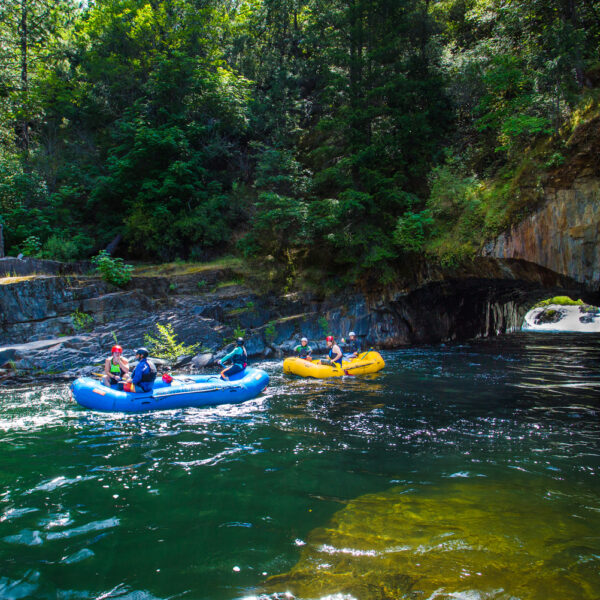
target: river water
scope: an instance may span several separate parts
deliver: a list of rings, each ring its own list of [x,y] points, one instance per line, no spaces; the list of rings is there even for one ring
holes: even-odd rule
[[[417,599],[450,598],[594,599],[600,597],[600,335],[517,333],[496,339],[385,352],[386,370],[371,378],[324,381],[291,379],[281,373],[281,362],[258,363],[272,375],[265,395],[242,405],[128,416],[87,411],[70,402],[67,385],[0,390],[0,598],[89,599],[126,598],[132,600],[179,598],[221,600],[253,598]]]

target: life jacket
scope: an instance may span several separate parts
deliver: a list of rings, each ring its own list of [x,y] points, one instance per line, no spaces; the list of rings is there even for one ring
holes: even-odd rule
[[[110,367],[109,371],[110,375],[114,376],[118,376],[122,377],[125,373],[121,367],[120,364],[114,364],[111,357],[110,362]]]
[[[231,360],[232,364],[236,364],[244,368],[247,366],[247,353],[246,349],[242,345],[241,350],[242,348],[242,353],[238,353],[234,354]]]
[[[299,357],[303,359],[312,354],[312,350],[309,345],[304,346],[300,345],[296,347],[296,351],[297,351]]]
[[[141,378],[141,382],[152,382],[156,379],[157,373],[157,369],[153,362],[147,359],[145,361],[150,370],[145,370],[142,374]]]
[[[345,349],[346,353],[360,353],[360,344],[358,340],[348,340],[345,346]]]
[[[336,360],[333,360],[334,353],[333,351],[333,347],[329,349],[329,357],[333,362],[337,362],[341,367],[342,364],[342,357]]]

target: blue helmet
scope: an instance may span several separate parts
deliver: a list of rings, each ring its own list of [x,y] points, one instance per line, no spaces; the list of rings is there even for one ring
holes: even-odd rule
[[[143,358],[147,358],[149,356],[149,352],[147,348],[143,347],[139,347],[135,352],[136,355],[140,354]]]

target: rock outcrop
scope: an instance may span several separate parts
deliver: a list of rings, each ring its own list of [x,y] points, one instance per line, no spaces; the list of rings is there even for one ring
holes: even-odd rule
[[[508,232],[500,236],[485,247],[485,255],[500,258],[519,258],[538,264],[570,277],[592,289],[600,289],[600,177],[582,177],[575,180],[570,188],[563,189],[548,187],[544,189],[545,204],[537,211]]]
[[[0,260],[0,278],[12,276],[26,276],[38,273],[61,275],[80,274],[90,270],[91,266],[90,262],[84,261],[66,263],[50,260],[45,260],[26,257],[25,258],[3,257]]]
[[[69,377],[99,369],[116,338],[130,355],[143,342],[146,334],[156,334],[156,323],[171,324],[180,341],[187,345],[200,343],[199,356],[189,358],[184,369],[210,365],[228,350],[227,344],[243,329],[249,356],[282,356],[296,345],[300,336],[306,336],[317,351],[325,350],[324,336],[332,333],[340,338],[354,329],[363,345],[387,348],[492,335],[520,328],[525,313],[537,301],[549,296],[586,294],[586,288],[571,279],[526,261],[479,258],[460,268],[448,271],[425,264],[415,265],[393,286],[367,293],[354,290],[328,298],[299,293],[277,296],[258,292],[230,279],[231,273],[217,272],[183,276],[134,278],[125,290],[120,290],[93,277],[40,277],[0,285],[0,366],[8,373],[62,373]],[[209,290],[197,283],[207,280],[213,283]],[[76,316],[86,314],[86,322],[82,324]]]
[[[542,177],[541,199],[536,210],[511,229],[490,242],[484,249],[484,255],[499,258],[517,258],[535,263],[572,278],[595,292],[600,289],[600,118],[596,117],[577,127],[567,143],[565,161],[560,167]]]

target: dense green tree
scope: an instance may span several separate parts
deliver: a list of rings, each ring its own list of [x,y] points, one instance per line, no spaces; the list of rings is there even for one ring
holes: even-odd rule
[[[166,1],[149,4],[140,0],[107,0],[91,8],[74,34],[76,58],[62,82],[66,86],[71,78],[77,87],[70,107],[60,107],[55,120],[68,109],[73,116],[67,136],[74,142],[73,154],[81,154],[82,144],[92,145],[82,159],[75,158],[76,169],[64,174],[62,202],[81,204],[80,193],[85,197],[85,216],[96,223],[105,243],[118,232],[125,235],[130,253],[140,256],[149,255],[163,257],[185,256],[227,240],[236,212],[228,195],[237,176],[239,141],[247,126],[248,82],[226,66],[218,45],[226,24],[225,15],[217,2],[188,2]],[[82,172],[88,189],[81,190]]]
[[[38,87],[40,74],[52,64],[55,57],[56,40],[60,37],[61,29],[70,19],[74,10],[73,4],[67,0],[53,0],[49,2],[40,0],[5,0],[0,7],[0,21],[3,25],[0,29],[0,96],[4,99],[3,108],[3,126],[12,128],[14,132],[14,140],[27,159],[30,148],[31,129],[41,117],[41,110]]]
[[[459,127],[456,132],[457,146],[474,143],[477,147],[475,154],[480,160],[479,166],[487,164],[497,151],[515,155],[541,135],[547,135],[551,129],[556,131],[569,115],[581,89],[586,83],[585,70],[598,59],[597,52],[600,21],[593,2],[570,0],[444,0],[436,6],[434,13],[446,38],[446,61],[450,94],[455,102]]]
[[[390,264],[426,249],[444,236],[455,236],[461,248],[476,249],[478,231],[496,231],[507,224],[503,207],[510,194],[496,194],[493,215],[486,211],[482,180],[516,167],[527,149],[561,130],[584,91],[597,80],[600,13],[594,0],[147,0],[97,0],[80,5],[74,0],[7,0],[0,5],[0,217],[5,224],[6,249],[14,253],[24,248],[64,259],[91,255],[119,234],[125,239],[118,251],[140,258],[196,257],[234,246],[249,255],[270,255],[293,271],[293,261],[334,269],[351,278],[364,271],[386,278]]]
[[[61,45],[64,31],[78,14],[77,6],[69,0],[55,0],[48,2],[37,0],[7,0],[0,5],[0,115],[0,214],[5,224],[5,242],[9,252],[16,253],[22,250],[25,239],[33,236],[37,239],[46,239],[51,233],[52,209],[49,205],[50,185],[46,176],[46,165],[57,156],[48,158],[46,149],[44,134],[46,104],[43,85],[46,73],[51,72],[62,59]]]
[[[414,205],[416,194],[424,191],[424,179],[438,152],[452,119],[439,68],[440,50],[435,41],[435,25],[429,15],[427,3],[417,0],[401,3],[385,0],[353,0],[334,2],[316,1],[312,7],[313,19],[311,44],[315,49],[314,59],[322,65],[320,74],[324,84],[318,100],[320,106],[315,125],[303,140],[308,150],[308,165],[314,172],[314,191],[316,198],[312,208],[316,236],[324,235],[334,261],[372,267],[394,257],[393,234],[396,218]],[[335,225],[322,232],[323,216],[331,212]]]

